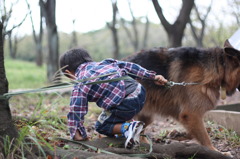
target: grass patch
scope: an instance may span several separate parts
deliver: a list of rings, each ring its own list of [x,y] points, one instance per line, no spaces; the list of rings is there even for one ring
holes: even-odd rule
[[[225,143],[227,143],[233,147],[238,147],[240,144],[240,137],[236,132],[236,131],[231,130],[224,128],[224,127],[214,123],[215,122],[208,121],[207,124],[207,130],[210,135],[210,138],[211,136],[212,140],[216,140],[216,141],[218,140],[225,141]]]
[[[5,64],[6,74],[9,84],[9,89],[20,89],[35,88],[39,88],[47,85],[47,79],[46,66],[38,67],[37,67],[35,63],[31,62],[28,62],[19,60],[5,59]]]
[[[70,135],[67,126],[67,114],[69,111],[70,91],[63,94],[54,91],[50,93],[32,93],[19,95],[11,97],[9,101],[12,115],[15,120],[15,124],[19,131],[21,137],[17,139],[17,144],[14,143],[6,138],[6,141],[4,147],[4,153],[0,153],[0,158],[5,157],[14,156],[15,159],[21,158],[25,158],[29,153],[31,156],[32,150],[32,145],[38,150],[40,155],[46,158],[46,155],[42,147],[47,147],[49,150],[59,145],[59,141],[57,141],[53,138],[58,137],[69,138]],[[34,63],[17,60],[6,59],[5,62],[6,75],[9,82],[9,89],[28,89],[40,88],[48,85],[47,81],[46,72],[46,66],[41,67],[37,67]],[[97,133],[94,131],[94,125],[97,118],[101,111],[101,109],[97,107],[95,103],[89,103],[89,111],[85,118],[85,126],[88,131],[88,135],[92,138],[98,137]]]
[[[4,156],[13,155],[18,159],[17,154],[21,154],[21,156],[25,156],[26,151],[31,150],[31,147],[23,150],[19,149],[27,145],[33,145],[39,151],[40,155],[46,157],[44,153],[43,147],[50,149],[58,147],[61,147],[61,142],[55,139],[55,137],[69,138],[70,134],[67,125],[67,113],[69,112],[70,92],[62,95],[58,93],[53,93],[49,94],[41,93],[27,94],[16,96],[10,98],[10,105],[15,124],[19,131],[24,130],[28,130],[24,134],[24,138],[27,138],[29,143],[22,141],[16,146],[17,150],[13,152],[10,152],[11,142],[8,142],[3,150],[7,150],[6,151]],[[98,138],[98,135],[93,129],[97,117],[102,110],[96,106],[95,103],[89,103],[89,111],[85,118],[85,126],[87,131],[90,138]],[[67,148],[68,145],[64,144],[63,148]],[[3,154],[0,153],[0,159]]]

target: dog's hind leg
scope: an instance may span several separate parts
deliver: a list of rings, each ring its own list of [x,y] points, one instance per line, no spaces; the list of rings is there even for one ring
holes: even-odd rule
[[[140,112],[137,116],[136,119],[140,121],[143,121],[145,124],[144,128],[145,127],[146,127],[152,123],[153,121],[153,115],[148,115]]]
[[[202,145],[208,147],[208,148],[213,150],[218,151],[212,144],[209,136],[204,125],[203,118],[203,114],[201,114],[198,112],[191,112],[188,111],[180,113],[179,118],[180,123],[184,124],[183,125],[187,130],[189,134],[193,137]]]

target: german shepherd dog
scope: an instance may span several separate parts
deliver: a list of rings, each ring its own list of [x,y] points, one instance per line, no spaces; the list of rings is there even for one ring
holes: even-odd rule
[[[212,144],[204,126],[203,117],[206,112],[215,108],[217,101],[220,97],[220,89],[225,90],[226,95],[231,96],[236,90],[240,84],[240,52],[230,47],[222,48],[201,49],[190,47],[181,47],[177,48],[173,48],[169,49],[165,48],[156,48],[149,50],[143,50],[127,58],[124,60],[136,63],[149,70],[153,70],[170,81],[179,82],[194,82],[199,84],[194,85],[180,86],[174,86],[170,88],[156,85],[153,81],[145,80],[139,80],[147,90],[147,95],[145,105],[142,111],[137,115],[137,119],[145,122],[145,126],[149,125],[154,119],[154,115],[170,116],[177,120],[185,127],[189,134],[201,144],[213,150],[216,150]]]

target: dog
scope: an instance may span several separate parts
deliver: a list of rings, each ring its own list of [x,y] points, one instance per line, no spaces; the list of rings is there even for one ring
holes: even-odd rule
[[[206,49],[190,47],[166,48],[159,47],[148,50],[143,50],[124,59],[124,60],[136,63],[149,70],[153,70],[158,74],[162,75],[170,81],[179,82],[191,82],[198,83],[195,85],[177,86],[168,87],[155,85],[153,81],[141,79],[139,80],[146,89],[147,94],[145,104],[142,110],[136,117],[136,119],[145,122],[145,127],[154,121],[154,116],[171,116],[183,125],[190,135],[197,140],[200,144],[214,150],[218,151],[212,144],[204,125],[203,118],[206,112],[215,108],[217,102],[220,97],[220,90],[223,90],[223,94],[230,96],[236,91],[240,84],[240,51],[230,47],[220,48],[219,47]]]

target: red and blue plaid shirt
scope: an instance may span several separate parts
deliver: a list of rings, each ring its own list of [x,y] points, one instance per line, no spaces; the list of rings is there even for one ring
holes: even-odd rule
[[[113,59],[107,59],[100,62],[89,62],[81,64],[77,69],[75,73],[76,79],[77,80],[87,79],[93,77],[104,75],[115,72],[118,73],[94,79],[81,83],[76,84],[73,89],[70,104],[70,111],[68,114],[68,125],[72,140],[75,135],[77,129],[79,130],[82,137],[85,138],[87,137],[86,131],[83,125],[84,121],[84,117],[88,111],[88,102],[95,102],[100,107],[107,110],[112,107],[119,105],[125,97],[125,86],[123,80],[106,83],[93,84],[87,85],[83,85],[83,83],[113,79],[115,79],[127,75],[127,71],[138,76],[143,77],[154,79],[156,74],[154,71],[149,71],[139,65],[133,63],[115,60]]]

